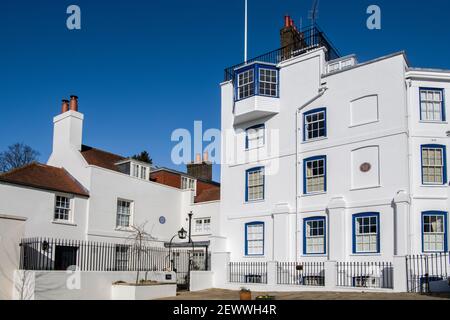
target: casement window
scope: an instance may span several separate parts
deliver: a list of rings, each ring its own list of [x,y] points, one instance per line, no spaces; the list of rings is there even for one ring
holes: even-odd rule
[[[326,156],[318,156],[310,158],[304,160],[304,194],[310,194],[321,193],[326,192]]]
[[[363,213],[359,214],[353,215],[353,253],[357,254],[364,253],[380,253],[380,217],[379,213]]]
[[[432,211],[422,212],[422,240],[423,252],[447,252],[447,213],[445,212]]]
[[[249,69],[238,74],[238,100],[244,99],[248,97],[252,96],[255,94],[254,75],[254,69]]]
[[[194,219],[194,232],[197,234],[209,234],[211,231],[211,218],[196,218],[198,219]]]
[[[245,67],[245,68],[236,71],[237,75],[235,83],[236,92],[235,93],[235,99],[236,101],[245,99],[252,96],[257,95],[269,97],[278,97],[279,93],[279,71],[274,65],[253,64]]]
[[[126,271],[128,270],[129,250],[129,246],[125,245],[116,245],[115,248],[115,271]]]
[[[446,147],[442,145],[421,145],[422,171],[422,183],[425,185],[442,185],[447,183],[446,162]]]
[[[276,97],[278,92],[278,70],[274,69],[271,69],[259,68],[259,94],[265,96]]]
[[[192,189],[190,190],[195,190],[196,188],[196,180],[188,177],[182,176],[181,179],[181,189],[185,190]]]
[[[420,119],[424,121],[433,121],[440,122],[445,121],[445,115],[444,94],[444,90],[442,89],[420,88]]]
[[[265,189],[264,182],[264,167],[259,167],[257,168],[253,168],[246,171],[246,201],[249,202],[253,201],[264,200],[264,187]]]
[[[122,200],[118,199],[120,200],[117,200],[117,213],[116,226],[119,227],[129,227],[131,224],[131,218],[133,207],[133,203],[130,201]]]
[[[303,246],[305,255],[314,254],[326,254],[326,226],[325,217],[313,217],[311,218],[304,219],[304,241]]]
[[[134,177],[147,180],[149,179],[149,168],[140,164],[132,163],[132,170],[131,175]]]
[[[249,256],[253,256],[264,255],[264,222],[253,222],[245,224],[245,255]]]
[[[258,148],[264,146],[265,142],[265,126],[266,125],[262,124],[261,125],[253,126],[249,128],[246,129],[246,149],[253,149]]]
[[[321,108],[319,109],[311,110],[311,111],[304,113],[304,141],[307,141],[326,137],[327,134],[326,129],[326,108]]]
[[[71,205],[71,199],[67,197],[58,195],[55,198],[54,221],[70,221]]]

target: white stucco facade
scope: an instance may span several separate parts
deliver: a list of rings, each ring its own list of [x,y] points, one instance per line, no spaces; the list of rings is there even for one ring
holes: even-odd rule
[[[212,225],[218,221],[219,209],[219,201],[200,203],[193,203],[192,190],[184,190],[151,181],[135,177],[128,174],[89,164],[81,153],[84,115],[76,111],[70,110],[54,117],[54,129],[53,150],[47,164],[52,167],[63,168],[89,192],[88,197],[10,183],[0,183],[0,213],[24,217],[26,218],[24,237],[39,237],[121,243],[130,237],[130,228],[116,226],[118,200],[124,200],[131,203],[130,225],[139,226],[145,225],[145,230],[153,239],[152,245],[162,245],[170,240],[181,227],[188,231],[188,213],[192,211],[194,218],[209,218]],[[55,221],[55,198],[59,195],[70,198],[70,218],[66,221]],[[208,241],[213,232],[197,234],[193,233],[193,241]],[[175,242],[184,241],[175,238]]]
[[[231,261],[392,261],[392,256],[423,253],[423,214],[427,212],[439,212],[445,221],[442,250],[448,248],[448,229],[447,218],[449,205],[447,173],[443,173],[443,181],[427,186],[422,181],[421,146],[436,145],[448,149],[448,124],[445,117],[439,121],[424,121],[420,119],[421,104],[419,91],[423,88],[441,89],[444,101],[448,101],[450,72],[444,71],[411,69],[403,52],[360,64],[355,62],[346,68],[329,73],[329,66],[346,60],[326,62],[324,48],[319,48],[280,63],[276,66],[258,62],[235,69],[235,79],[243,71],[253,69],[256,84],[260,70],[266,68],[277,70],[277,95],[272,97],[264,97],[264,113],[254,97],[239,99],[236,81],[228,81],[221,84],[222,96],[222,128],[221,207],[220,236],[226,238],[225,251],[231,252]],[[304,225],[312,218],[322,218],[324,222],[321,253],[307,253],[305,231],[312,225]],[[376,222],[371,241],[377,242],[371,250],[359,250],[353,225],[363,223],[364,216],[372,216]],[[324,159],[324,188],[319,192],[307,192],[306,177],[309,163],[317,158]],[[263,168],[263,196],[255,201],[248,200],[248,172],[254,168]],[[318,110],[324,113],[325,130],[317,138],[307,139],[306,117]],[[247,223],[260,226],[258,237],[264,236],[257,244],[264,246],[254,254],[248,254]],[[255,149],[248,148],[246,129],[264,126],[264,142]],[[442,101],[443,115],[447,112]],[[442,169],[446,172],[446,158]]]

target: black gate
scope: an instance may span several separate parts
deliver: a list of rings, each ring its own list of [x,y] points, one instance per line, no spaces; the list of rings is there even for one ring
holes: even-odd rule
[[[176,272],[177,278],[177,285],[179,290],[189,290],[190,278],[190,271],[199,271],[210,270],[210,255],[207,247],[195,247],[195,249],[174,249],[172,255],[173,270]]]
[[[430,283],[438,281],[448,281],[448,277],[450,276],[450,268],[449,253],[442,253],[429,254],[415,255],[406,256],[406,267],[408,292],[423,293],[430,293]]]

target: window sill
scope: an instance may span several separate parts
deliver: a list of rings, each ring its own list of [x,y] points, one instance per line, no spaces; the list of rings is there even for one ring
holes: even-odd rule
[[[260,199],[262,200],[255,200],[249,201],[245,201],[244,204],[250,204],[248,205],[253,204],[261,203],[265,202],[265,199]]]
[[[132,232],[133,232],[133,229],[130,227],[117,227],[116,226],[115,231]]]
[[[375,189],[382,188],[382,186],[380,185],[376,186],[366,187],[355,188],[351,188],[350,191],[357,191],[366,190]]]
[[[76,227],[78,225],[72,222],[66,221],[53,220],[52,223],[53,224],[61,225],[70,226]]]
[[[319,137],[321,138],[317,138],[308,140],[302,142],[302,144],[307,144],[321,141],[328,140],[328,137]]]
[[[313,257],[322,258],[326,258],[328,255],[325,253],[322,253],[318,254],[303,254],[299,256],[305,258]],[[300,262],[299,264],[301,264]]]
[[[361,257],[374,256],[382,256],[382,254],[380,253],[353,253],[348,256],[356,257],[360,257],[363,256]]]
[[[244,255],[242,258],[260,259],[264,259],[267,257],[264,255]]]
[[[437,185],[431,184],[421,184],[421,187],[434,188],[446,188],[447,186],[447,184],[435,184]]]
[[[310,197],[322,195],[326,195],[328,193],[326,192],[320,192],[318,193],[303,194],[299,196],[301,197]]]
[[[420,120],[419,123],[428,124],[448,124],[448,122],[446,121],[438,121],[424,120]]]
[[[262,146],[261,146],[250,148],[246,148],[245,151],[249,151],[248,152],[256,150],[262,149],[266,146],[264,145]]]

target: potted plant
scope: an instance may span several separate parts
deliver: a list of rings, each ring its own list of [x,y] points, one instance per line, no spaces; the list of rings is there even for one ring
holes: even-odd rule
[[[265,295],[260,295],[262,296],[257,296],[255,300],[275,300],[275,296]]]
[[[245,288],[241,288],[240,293],[240,300],[252,300],[251,291],[250,289]]]

